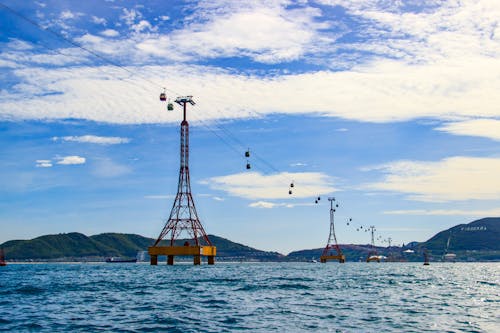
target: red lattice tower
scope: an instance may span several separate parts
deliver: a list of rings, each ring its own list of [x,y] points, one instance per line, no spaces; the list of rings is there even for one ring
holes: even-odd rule
[[[186,104],[196,105],[191,96],[179,97],[174,101],[183,107],[183,120],[181,124],[180,139],[180,169],[177,193],[169,218],[153,246],[149,248],[149,252],[152,257],[151,264],[156,264],[158,255],[168,255],[168,264],[173,264],[173,255],[194,255],[194,264],[200,264],[200,255],[209,256],[208,264],[213,264],[215,253],[215,249],[207,235],[199,219],[195,206],[191,191],[189,169],[189,125],[186,119]],[[185,244],[182,246],[176,246],[175,242],[184,231],[195,244]],[[168,246],[158,246],[163,239],[169,239]]]
[[[331,197],[332,198],[328,198],[331,206],[330,211],[330,231],[329,236],[326,247],[324,249],[320,259],[321,263],[325,263],[329,260],[337,260],[341,263],[345,263],[345,257],[342,252],[340,247],[337,242],[334,225],[334,216],[335,210],[338,206],[338,204],[335,204],[335,209],[334,206],[335,198]]]

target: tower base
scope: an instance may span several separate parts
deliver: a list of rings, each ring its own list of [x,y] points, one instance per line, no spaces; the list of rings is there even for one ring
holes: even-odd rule
[[[336,260],[340,263],[345,263],[345,257],[342,253],[341,255],[323,255],[320,257],[320,261],[321,263],[325,263],[329,260]]]
[[[212,265],[215,264],[216,246],[154,246],[148,248],[148,253],[150,256],[150,265],[158,265],[158,256],[163,255],[167,256],[167,265],[174,265],[174,256],[193,256],[193,265],[201,265],[201,256],[206,256],[208,265]]]

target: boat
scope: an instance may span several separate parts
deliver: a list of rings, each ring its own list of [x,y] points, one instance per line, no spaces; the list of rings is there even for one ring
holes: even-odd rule
[[[0,266],[6,266],[7,264],[5,260],[5,257],[3,248],[0,248]]]
[[[136,263],[137,261],[137,259],[136,258],[132,259],[128,259],[119,257],[110,257],[105,260],[106,263]]]

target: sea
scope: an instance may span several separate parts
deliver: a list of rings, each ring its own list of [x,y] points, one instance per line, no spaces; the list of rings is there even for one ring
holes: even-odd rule
[[[500,332],[500,263],[432,263],[428,266],[417,263],[218,263],[212,266],[185,264],[151,266],[147,264],[95,263],[41,264],[11,264],[0,268],[0,331],[15,332],[297,332]]]

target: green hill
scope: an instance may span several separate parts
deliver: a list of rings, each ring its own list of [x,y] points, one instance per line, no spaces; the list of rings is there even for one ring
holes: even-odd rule
[[[15,240],[6,242],[0,246],[4,248],[6,258],[15,259],[51,259],[67,257],[88,257],[105,255],[110,256],[118,255],[119,252],[106,244],[98,242],[80,233],[67,233],[69,234],[46,235],[30,240]]]
[[[138,251],[145,251],[154,243],[154,239],[132,234],[106,233],[88,237],[80,233],[67,233],[69,234],[46,235],[30,240],[15,240],[6,242],[1,245],[4,249],[6,258],[10,260],[102,260],[107,257],[115,256],[126,257],[135,257]],[[217,248],[217,260],[253,260],[266,261],[277,260],[283,256],[279,253],[262,251],[240,244],[233,242],[221,237],[209,235],[211,241]],[[176,240],[176,245],[183,245],[186,239]],[[166,245],[165,240],[159,245]]]
[[[485,218],[466,224],[461,224],[444,231],[440,232],[425,242],[419,244],[420,247],[424,247],[436,253],[444,252],[449,237],[450,239],[450,243],[448,251],[500,251],[500,220],[499,216],[494,218]]]
[[[0,247],[4,248],[6,259],[11,260],[55,260],[78,260],[101,261],[108,256],[135,257],[138,251],[145,251],[154,243],[154,239],[132,234],[106,233],[88,237],[80,233],[66,233],[68,234],[46,235],[30,240],[14,240],[3,243]],[[500,218],[496,218],[485,218],[466,224],[461,224],[438,233],[427,241],[422,243],[412,242],[403,248],[395,247],[388,248],[376,247],[379,254],[386,256],[391,260],[398,261],[422,261],[423,253],[426,249],[435,261],[440,259],[444,253],[449,237],[451,242],[448,251],[454,253],[458,261],[471,261],[500,260]],[[266,252],[213,235],[208,235],[211,241],[217,248],[217,261],[246,261],[250,260],[263,261],[308,261],[314,258],[318,260],[322,252],[322,248],[303,250],[291,252],[287,257],[275,252]],[[369,245],[350,245],[340,245],[348,261],[364,261],[371,249]],[[176,245],[183,245],[186,239],[177,240]],[[410,248],[414,253],[403,252]],[[160,245],[167,245],[164,240]],[[193,240],[187,240],[192,244]]]

